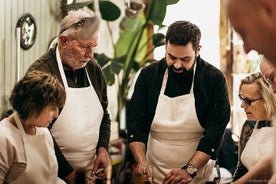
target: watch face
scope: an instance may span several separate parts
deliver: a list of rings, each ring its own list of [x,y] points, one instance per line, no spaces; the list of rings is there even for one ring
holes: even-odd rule
[[[196,168],[194,168],[190,166],[190,167],[187,168],[187,172],[190,174],[194,174],[196,172]]]
[[[189,164],[187,164],[181,169],[184,169],[193,179],[195,177],[197,172],[197,168],[196,168]]]

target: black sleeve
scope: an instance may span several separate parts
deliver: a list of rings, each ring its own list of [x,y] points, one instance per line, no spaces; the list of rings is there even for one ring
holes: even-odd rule
[[[93,85],[98,96],[103,109],[103,116],[100,127],[99,137],[97,147],[97,151],[99,147],[103,147],[107,149],[107,151],[109,146],[110,140],[111,126],[111,122],[110,115],[107,108],[108,108],[108,104],[107,87],[107,83],[103,72],[99,65],[94,64],[89,70],[93,72],[88,72],[95,76],[90,76],[90,80],[92,81]]]
[[[151,125],[148,120],[149,113],[148,104],[149,103],[148,96],[149,91],[147,83],[148,79],[144,70],[142,70],[138,77],[136,82],[135,84],[135,88],[133,93],[129,105],[128,103],[127,113],[127,117],[128,141],[131,142],[143,142],[146,146],[148,136],[150,129],[150,125]],[[151,80],[153,80],[152,77]]]
[[[102,147],[106,148],[108,150],[110,139],[110,131],[111,131],[110,129],[111,123],[109,114],[107,110],[106,111],[105,109],[104,114],[100,127],[99,139],[98,141],[97,148]]]
[[[195,105],[201,108],[203,101],[206,105],[205,108],[201,112],[197,111],[200,122],[203,122],[202,125],[205,129],[204,135],[201,139],[199,144],[197,150],[202,151],[212,156],[212,159],[215,159],[218,153],[218,149],[221,143],[225,129],[229,121],[230,117],[230,104],[228,94],[228,90],[225,78],[221,72],[216,70],[211,73],[208,78],[209,82],[205,82],[205,87],[199,90],[201,91],[206,90],[203,92],[198,94],[198,99]],[[203,78],[200,80],[204,80]]]
[[[58,166],[58,178],[59,176],[62,180],[63,179],[67,176],[72,172],[73,172],[74,169],[73,168],[66,159],[59,148],[59,147],[54,138],[53,137],[54,145],[55,153],[57,158]]]

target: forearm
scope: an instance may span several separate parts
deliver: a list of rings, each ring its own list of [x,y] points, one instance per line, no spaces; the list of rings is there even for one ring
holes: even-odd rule
[[[200,151],[196,151],[193,155],[188,162],[190,164],[198,169],[202,168],[209,160],[211,157],[211,156],[205,153]]]
[[[264,157],[251,169],[242,177],[233,183],[233,184],[237,184],[254,183],[267,183],[270,178],[271,178],[272,174],[272,155],[268,155]]]
[[[270,180],[268,184],[275,184],[276,182],[276,173],[274,173],[270,179]]]
[[[144,143],[140,142],[133,142],[129,143],[129,146],[135,160],[138,164],[147,163],[146,154],[146,147]]]

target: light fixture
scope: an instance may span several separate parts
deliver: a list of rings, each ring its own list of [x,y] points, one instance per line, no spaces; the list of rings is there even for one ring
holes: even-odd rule
[[[145,8],[145,3],[144,5],[143,0],[125,0],[125,5],[126,7],[125,12],[126,16],[127,16],[131,18],[132,18],[136,17],[137,13]]]

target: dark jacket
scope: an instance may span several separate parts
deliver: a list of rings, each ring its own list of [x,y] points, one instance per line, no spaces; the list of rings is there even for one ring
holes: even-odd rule
[[[197,63],[194,80],[194,91],[196,111],[198,119],[201,125],[205,130],[203,135],[198,145],[197,150],[204,152],[213,157],[215,157],[225,129],[230,117],[230,106],[226,81],[221,71],[198,57],[196,61]],[[165,70],[166,70],[167,66],[165,59],[163,59],[149,65],[142,69],[136,82],[134,92],[127,109],[127,117],[128,139],[129,142],[144,142],[147,146],[148,135],[150,131],[151,124],[154,116]],[[186,82],[184,78],[183,84],[191,85],[192,77],[187,77]]]

